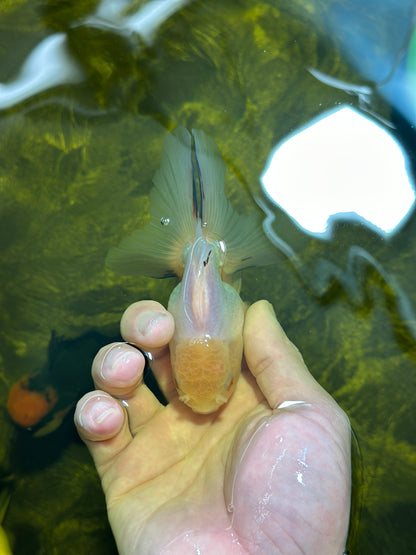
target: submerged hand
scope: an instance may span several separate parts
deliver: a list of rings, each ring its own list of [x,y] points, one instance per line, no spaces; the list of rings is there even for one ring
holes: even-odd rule
[[[163,407],[142,381],[144,359],[140,352],[125,343],[113,344],[101,349],[93,363],[93,375],[98,391],[89,393],[78,402],[75,419],[79,432],[89,449],[97,467],[106,497],[110,522],[121,554],[270,554],[341,554],[345,546],[348,527],[350,499],[350,429],[347,417],[335,402],[310,375],[299,353],[280,327],[269,304],[261,300],[247,310],[244,329],[244,353],[248,368],[244,368],[232,398],[221,410],[209,415],[195,414],[178,399],[171,373],[168,345],[174,326],[172,316],[157,302],[143,301],[131,306],[123,316],[121,328],[124,339],[153,354],[152,369],[169,404]]]

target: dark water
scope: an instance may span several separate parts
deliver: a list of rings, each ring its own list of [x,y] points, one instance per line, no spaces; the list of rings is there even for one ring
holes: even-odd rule
[[[8,389],[19,378],[42,367],[68,404],[90,386],[88,370],[96,342],[116,336],[121,312],[133,301],[148,297],[166,303],[174,282],[118,277],[105,270],[104,261],[108,248],[146,221],[151,178],[158,166],[165,132],[179,125],[203,129],[217,141],[227,164],[226,192],[239,212],[259,210],[252,197],[261,195],[259,178],[276,143],[318,114],[341,104],[353,105],[390,125],[413,161],[416,152],[411,111],[392,85],[411,36],[414,1],[403,1],[397,14],[393,2],[291,1],[193,1],[156,26],[153,35],[134,33],[129,15],[136,13],[146,2],[125,3],[127,15],[109,16],[110,2],[48,2],[20,0],[0,3],[0,269],[2,287],[0,293],[0,476],[13,492],[4,524],[17,554],[116,553],[107,523],[103,496],[90,457],[73,430],[70,411],[57,431],[39,438],[12,425],[5,410]],[[354,498],[350,547],[352,554],[403,554],[411,551],[416,510],[416,326],[413,309],[416,304],[416,218],[412,215],[402,229],[388,240],[360,223],[339,222],[329,242],[304,234],[280,210],[267,204],[276,216],[269,230],[271,238],[278,235],[289,249],[278,249],[278,265],[245,271],[241,296],[249,303],[264,297],[272,302],[287,333],[302,352],[311,372],[349,414],[356,436]],[[54,351],[53,365],[46,365],[52,331],[71,342]],[[316,78],[307,67],[337,80],[335,87]],[[30,53],[41,57],[19,74]],[[368,43],[355,48],[356,37],[367,38]],[[107,20],[92,16],[99,8]]]

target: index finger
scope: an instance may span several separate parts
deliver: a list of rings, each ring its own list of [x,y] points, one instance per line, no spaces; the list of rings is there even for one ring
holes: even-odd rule
[[[174,330],[174,321],[172,316],[160,303],[149,300],[144,300],[132,304],[127,308],[122,317],[120,326],[122,337],[128,342],[140,348],[148,355],[151,368],[160,389],[165,397],[168,401],[177,396],[176,388],[173,378],[170,360],[169,343],[172,338]]]

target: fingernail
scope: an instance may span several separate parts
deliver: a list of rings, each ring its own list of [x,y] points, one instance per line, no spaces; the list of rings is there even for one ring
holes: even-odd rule
[[[100,373],[102,378],[105,380],[109,380],[117,378],[117,381],[125,381],[129,382],[137,378],[139,371],[140,353],[136,350],[128,346],[124,343],[120,343],[112,346],[107,352],[102,361]]]
[[[149,311],[144,311],[140,313],[136,319],[135,324],[136,329],[142,336],[146,336],[151,332],[155,325],[159,323],[163,319],[166,317],[167,313],[160,313],[148,310]]]
[[[107,421],[111,423],[111,421],[115,415],[118,418],[121,407],[114,402],[114,400],[103,395],[94,395],[87,399],[79,410],[78,417],[79,424],[88,432],[96,434],[97,430],[95,426],[100,426]]]

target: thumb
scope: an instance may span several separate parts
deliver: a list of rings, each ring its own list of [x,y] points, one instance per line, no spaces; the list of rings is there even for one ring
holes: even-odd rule
[[[299,351],[286,335],[276,318],[272,305],[266,301],[259,301],[249,307],[246,313],[243,335],[244,343],[244,354],[248,366],[263,394],[266,398],[271,408],[277,408],[283,401],[300,401],[311,402],[328,395],[315,380],[308,370]]]

